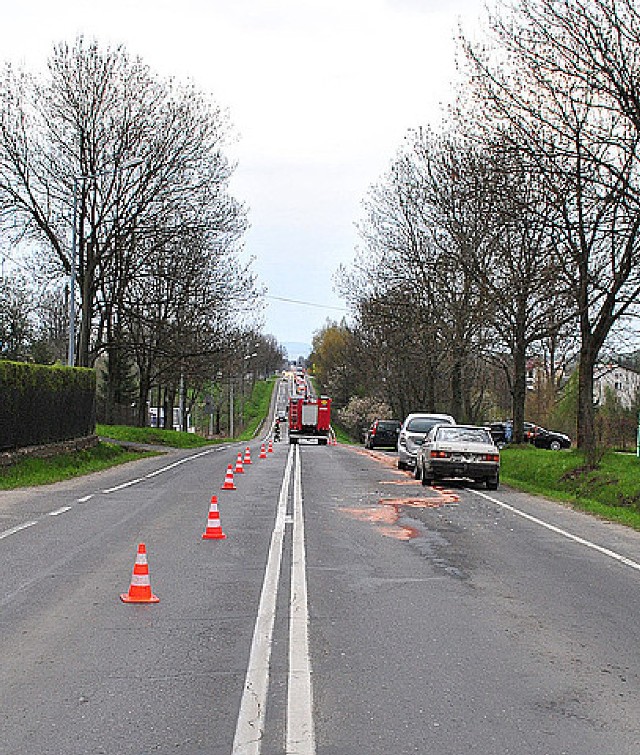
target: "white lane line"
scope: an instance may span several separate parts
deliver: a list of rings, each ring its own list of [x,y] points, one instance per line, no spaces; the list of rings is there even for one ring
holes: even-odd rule
[[[293,457],[293,445],[289,450],[267,562],[251,647],[248,666],[232,750],[232,755],[259,755],[263,738],[269,673],[269,665],[273,634],[279,578],[282,556],[285,516]]]
[[[35,525],[39,522],[35,519],[34,521],[30,521],[14,527],[10,529],[0,532],[0,540],[15,534],[20,531]]]
[[[109,494],[121,490],[139,483],[143,481],[143,478],[135,478],[137,479],[130,480],[119,485],[108,489],[105,489],[101,492],[104,494]]]
[[[56,510],[49,512],[48,513],[49,516],[57,516],[70,510],[72,506],[64,506]]]
[[[506,503],[481,492],[476,490],[468,489],[471,492],[517,515],[566,538],[602,554],[636,570],[640,571],[640,563],[639,563],[605,547],[596,544],[586,539],[576,535],[524,512]]]
[[[313,715],[313,702],[309,645],[309,626],[306,573],[306,561],[300,456],[299,448],[296,444],[295,449],[293,546],[292,555],[290,620],[289,647],[289,668],[286,745],[285,755],[315,755],[315,741]]]
[[[145,479],[152,478],[156,476],[180,465],[201,457],[208,454],[227,449],[223,446],[217,446],[213,448],[185,458],[168,465],[146,475],[145,474]]]
[[[76,500],[79,503],[85,503],[92,499],[93,498],[93,494],[90,494]]]

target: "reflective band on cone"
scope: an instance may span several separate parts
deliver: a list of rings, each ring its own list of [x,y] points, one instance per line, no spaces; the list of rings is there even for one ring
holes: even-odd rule
[[[208,517],[207,524],[205,531],[202,535],[202,539],[225,539],[226,535],[222,531],[219,514],[217,500],[217,496],[212,496]]]
[[[232,464],[229,464],[227,470],[224,483],[221,489],[224,490],[235,490],[237,489],[234,483],[233,472],[233,468]]]
[[[120,594],[121,600],[126,603],[155,603],[159,602],[159,598],[152,594],[150,583],[149,572],[145,544],[141,542],[139,545],[128,594]]]

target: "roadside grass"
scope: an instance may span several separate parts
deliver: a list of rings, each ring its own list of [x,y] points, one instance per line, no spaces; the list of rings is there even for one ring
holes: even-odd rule
[[[76,452],[63,454],[45,459],[25,458],[8,467],[0,468],[0,490],[11,490],[22,487],[30,487],[54,483],[99,471],[142,458],[155,455],[154,453],[127,450],[113,444],[99,443],[97,447]]]
[[[559,451],[549,451],[528,446],[503,448],[501,452],[501,481],[515,488],[569,504],[574,507],[611,521],[615,521],[640,530],[640,460],[635,455],[607,452],[603,457],[598,469],[590,470],[585,468],[584,455],[578,450]]]
[[[255,437],[269,413],[270,405],[273,391],[277,381],[276,376],[267,380],[256,381],[251,396],[244,401],[243,406],[243,415],[245,423],[245,428],[238,439],[243,441],[247,441]]]
[[[342,444],[355,445],[359,445],[358,441],[353,439],[338,423],[332,422],[332,427],[335,433],[337,441]]]
[[[147,427],[139,427],[120,425],[112,425],[96,424],[96,433],[102,437],[127,442],[156,445],[185,449],[202,447],[217,442],[224,442],[221,440],[211,441],[193,433],[187,433],[171,430]]]

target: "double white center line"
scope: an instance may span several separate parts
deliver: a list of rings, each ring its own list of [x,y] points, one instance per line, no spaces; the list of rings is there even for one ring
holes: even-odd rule
[[[300,459],[298,445],[292,445],[289,450],[268,557],[235,735],[231,755],[259,755],[264,734],[270,659],[285,526],[288,518],[286,512],[292,467],[295,460],[293,522],[293,550],[291,580],[288,699],[286,743],[285,755],[312,755],[316,752],[313,726],[311,676],[308,639],[308,619],[305,552]]]

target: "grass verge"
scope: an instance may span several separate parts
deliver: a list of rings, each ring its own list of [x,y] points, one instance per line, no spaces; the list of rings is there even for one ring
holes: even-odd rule
[[[116,440],[186,449],[202,447],[223,440],[211,441],[193,433],[187,433],[171,430],[147,427],[138,427],[119,425],[108,425],[98,424],[95,431],[99,436]]]
[[[257,381],[254,385],[252,393],[250,397],[243,402],[243,416],[245,424],[245,428],[238,439],[243,441],[247,441],[253,438],[256,434],[261,424],[268,415],[273,391],[276,383],[276,377],[265,380]]]
[[[574,507],[611,521],[615,521],[640,530],[640,460],[634,455],[609,452],[605,454],[597,470],[589,470],[585,468],[584,454],[576,450],[556,452],[530,447],[511,447],[501,450],[501,481],[515,488],[569,504]]]
[[[342,444],[355,445],[359,445],[359,442],[355,440],[338,424],[336,422],[332,422],[332,427],[335,433],[337,441]]]
[[[60,455],[46,459],[24,458],[9,467],[0,469],[0,490],[10,490],[22,487],[29,487],[53,483],[88,474],[141,458],[154,455],[153,453],[127,450],[113,444],[100,443],[94,448]]]

